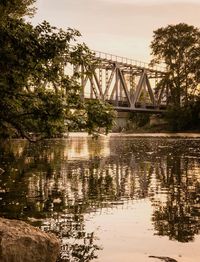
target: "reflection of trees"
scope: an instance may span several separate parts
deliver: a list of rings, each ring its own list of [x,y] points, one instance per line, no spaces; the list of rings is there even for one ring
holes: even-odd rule
[[[85,225],[85,214],[104,208],[115,208],[130,199],[139,199],[149,197],[154,208],[153,221],[156,230],[159,235],[167,235],[172,239],[180,241],[191,241],[194,235],[198,233],[200,212],[199,208],[200,192],[200,181],[199,174],[200,166],[196,156],[200,156],[199,141],[176,140],[176,142],[162,139],[138,139],[110,140],[110,155],[106,154],[105,143],[85,139],[78,141],[73,145],[73,140],[54,140],[44,141],[37,145],[19,142],[4,146],[0,152],[1,167],[7,171],[1,175],[0,188],[0,214],[9,217],[15,217],[25,219],[29,217],[32,223],[45,229],[56,232],[61,238],[63,242],[63,255],[66,261],[91,261],[96,255],[96,251],[99,247],[95,243],[95,233],[87,232]],[[76,158],[80,154],[82,158]],[[87,153],[85,157],[83,152]]]
[[[52,209],[59,213],[64,207],[69,206],[71,202],[81,202],[84,213],[92,207],[97,208],[110,205],[112,201],[123,199],[148,197],[148,187],[150,182],[152,170],[152,166],[150,162],[141,163],[135,156],[127,157],[120,153],[120,156],[110,156],[103,158],[98,156],[87,160],[68,161],[68,157],[66,153],[67,147],[63,141],[45,141],[38,145],[26,144],[21,151],[17,154],[18,148],[11,148],[7,149],[6,159],[8,166],[3,176],[2,188],[5,192],[3,194],[4,208],[5,214],[20,217],[35,216],[33,217],[47,216]],[[95,143],[91,140],[88,147],[96,152],[95,146],[99,149],[99,144]],[[74,150],[80,152],[80,144],[77,148],[77,142]],[[13,151],[15,152],[12,156],[8,154]],[[21,148],[21,142],[17,145]],[[14,207],[17,211],[13,212]]]
[[[91,151],[93,147],[95,154],[90,152],[92,158],[80,160],[68,160],[67,147],[63,142],[55,141],[47,141],[37,145],[29,144],[25,144],[21,151],[17,146],[13,150],[13,147],[4,148],[5,155],[1,155],[1,159],[6,161],[9,167],[5,168],[6,172],[2,176],[1,188],[2,190],[2,197],[0,213],[5,216],[25,219],[29,218],[32,224],[42,227],[45,230],[52,231],[61,237],[63,243],[62,248],[62,256],[64,261],[89,261],[96,257],[96,251],[100,248],[95,244],[94,233],[88,232],[84,225],[84,214],[90,212],[95,212],[100,208],[111,208],[117,204],[123,204],[122,200],[133,198],[143,198],[147,196],[150,179],[149,170],[152,166],[148,163],[139,164],[135,158],[128,159],[122,156],[118,157],[113,156],[101,157],[101,151],[98,143],[89,143],[88,147]],[[80,153],[81,149],[76,140],[74,152]],[[18,146],[21,146],[20,141]]]
[[[88,262],[95,258],[97,258],[96,251],[101,248],[95,244],[95,236],[94,232],[90,233],[86,232],[84,224],[84,216],[76,212],[76,214],[67,214],[57,215],[56,217],[52,218],[45,224],[42,225],[42,230],[49,231],[53,232],[61,238],[62,248],[61,256],[59,262],[63,261],[78,262]]]
[[[132,159],[134,155],[134,161],[130,161],[130,166],[134,165],[134,172],[140,175],[143,174],[139,179],[140,181],[140,190],[143,184],[147,184],[146,191],[143,188],[142,192],[149,196],[154,207],[153,220],[155,229],[159,235],[167,235],[171,239],[185,242],[193,240],[195,234],[199,234],[200,224],[200,165],[199,161],[200,157],[200,140],[178,140],[152,139],[138,139],[132,139],[132,143],[126,140],[120,141],[121,145],[117,143],[113,139],[113,151],[116,155],[125,153],[125,159]],[[144,163],[151,165],[148,169],[143,168]],[[149,172],[145,175],[144,174],[145,172]]]
[[[200,215],[200,211],[199,207],[200,201],[199,197],[200,195],[200,181],[199,174],[195,174],[190,171],[188,161],[183,160],[179,156],[172,158],[167,156],[167,163],[166,170],[162,169],[160,173],[158,168],[157,173],[158,178],[161,182],[163,188],[167,189],[166,200],[163,204],[160,202],[155,209],[153,216],[153,220],[155,225],[155,228],[159,235],[168,235],[170,239],[174,239],[183,242],[187,242],[193,240],[195,234],[198,234],[200,227],[200,223],[199,219]]]

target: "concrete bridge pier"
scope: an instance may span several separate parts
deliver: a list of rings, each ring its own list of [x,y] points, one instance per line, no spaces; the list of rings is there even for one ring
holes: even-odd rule
[[[113,128],[114,133],[115,132],[119,132],[127,130],[136,128],[137,126],[132,121],[131,123],[129,119],[130,115],[130,112],[119,112],[118,110],[115,120],[115,124]],[[162,115],[157,114],[154,114],[150,115],[148,126],[157,126],[161,125],[166,124],[166,122],[163,118]],[[145,113],[140,113],[143,114]]]
[[[115,124],[113,128],[113,131],[116,132],[120,132],[126,130],[128,126],[129,112],[117,112],[117,115],[115,119]]]
[[[166,121],[163,119],[164,118],[159,115],[157,114],[152,114],[150,117],[149,125],[152,126],[161,125],[166,124]]]

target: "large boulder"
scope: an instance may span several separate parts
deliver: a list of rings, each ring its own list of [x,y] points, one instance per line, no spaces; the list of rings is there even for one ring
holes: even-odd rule
[[[60,242],[55,235],[41,231],[41,230],[30,225],[22,221],[15,220],[11,220],[0,218],[0,261],[3,262],[55,262],[59,254],[60,250]]]

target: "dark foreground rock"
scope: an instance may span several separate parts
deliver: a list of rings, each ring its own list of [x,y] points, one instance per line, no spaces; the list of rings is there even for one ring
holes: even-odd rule
[[[60,243],[56,236],[52,234],[46,233],[22,221],[15,220],[11,220],[0,218],[0,261],[3,262],[55,262],[59,254],[60,248]]]

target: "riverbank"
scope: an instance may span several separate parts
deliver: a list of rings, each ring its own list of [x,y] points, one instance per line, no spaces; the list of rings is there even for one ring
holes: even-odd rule
[[[114,137],[181,137],[196,138],[200,138],[200,132],[196,133],[186,132],[179,132],[175,133],[170,132],[156,133],[139,133],[141,132],[135,133],[125,133],[122,132],[118,133],[110,133],[107,135],[100,134],[100,137],[109,137],[107,138]],[[86,132],[69,132],[65,137],[73,138],[74,137],[92,137]]]

